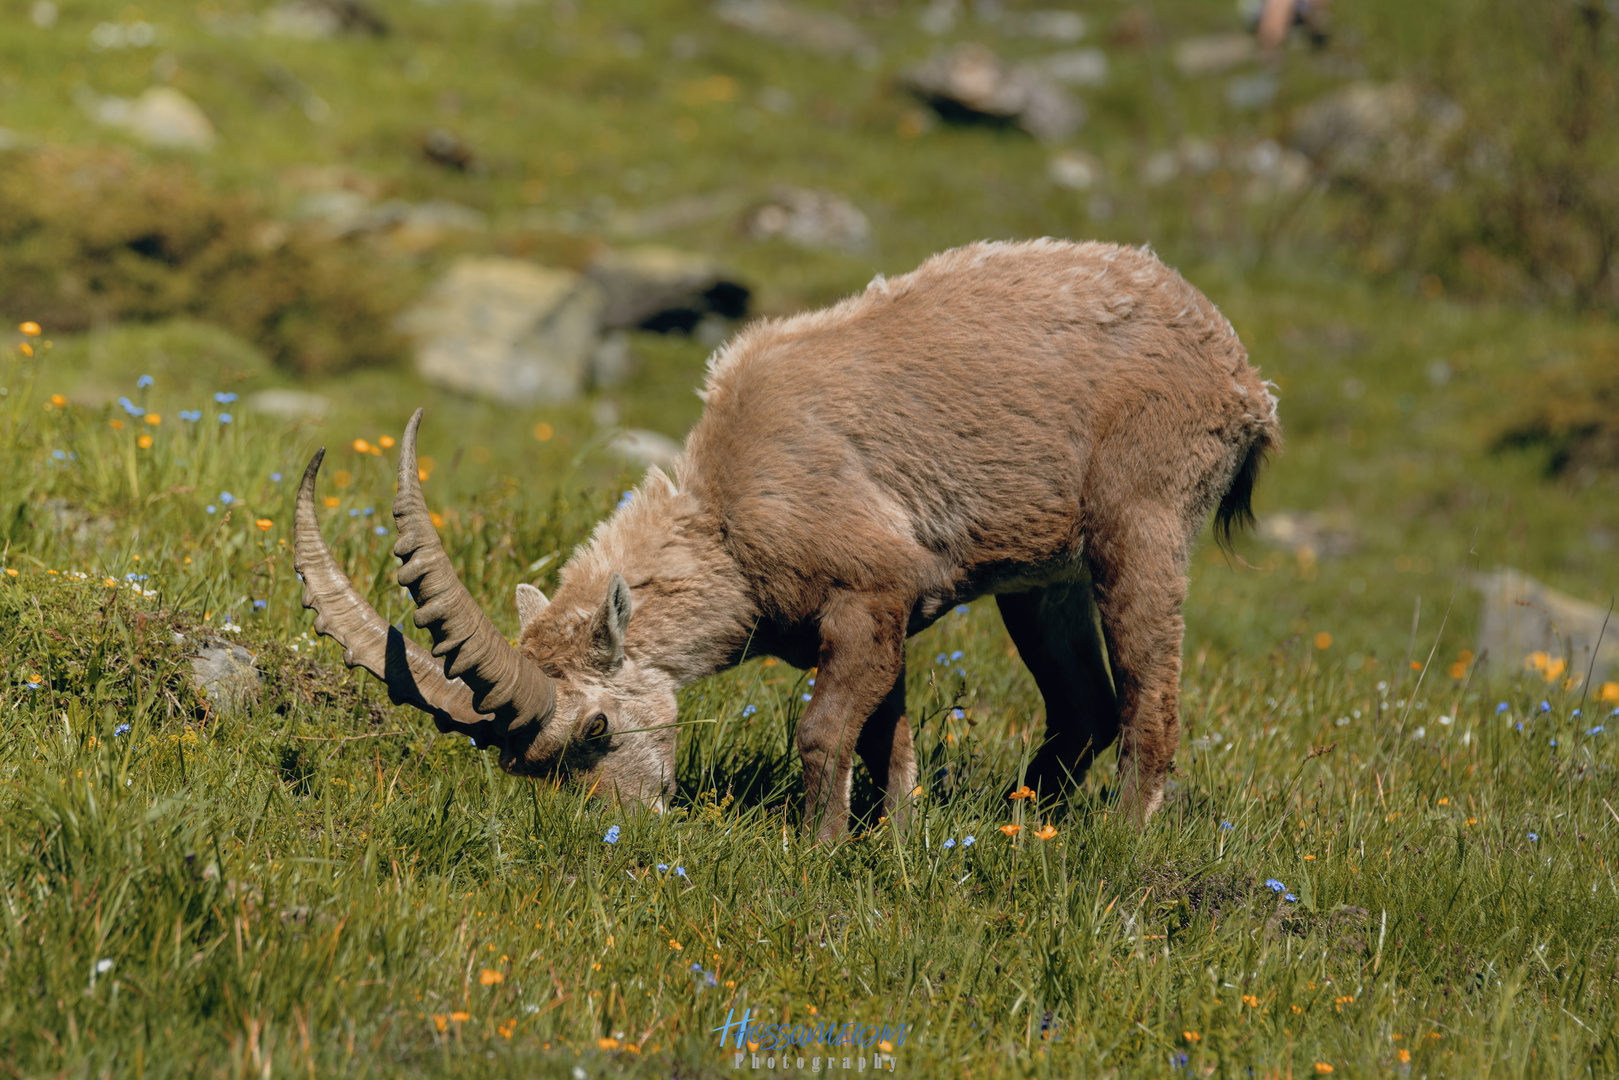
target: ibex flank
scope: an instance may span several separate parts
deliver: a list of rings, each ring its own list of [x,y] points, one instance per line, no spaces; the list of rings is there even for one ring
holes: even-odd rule
[[[819,670],[796,736],[804,770],[804,827],[827,840],[848,828],[852,758],[858,752],[884,796],[886,815],[902,824],[917,775],[905,709],[905,641],[957,605],[990,593],[1046,704],[1046,731],[1024,779],[1048,796],[1083,777],[1096,754],[1118,741],[1119,806],[1140,823],[1156,810],[1179,738],[1178,693],[1189,550],[1212,510],[1221,537],[1247,520],[1254,481],[1266,454],[1281,445],[1275,401],[1224,316],[1197,290],[1144,249],[1043,240],[956,248],[825,310],[751,324],[709,360],[702,415],[671,478],[656,469],[565,566],[554,597],[518,586],[521,638],[514,649],[484,615],[454,573],[424,505],[416,465],[417,411],[401,442],[395,555],[435,647],[429,652],[390,627],[355,591],[322,542],[313,510],[318,453],[305,473],[296,516],[296,555],[317,628],[345,646],[345,660],[384,679],[393,697],[498,750],[502,767],[515,775],[570,775],[600,794],[661,805],[673,794],[678,688],[759,654]]]

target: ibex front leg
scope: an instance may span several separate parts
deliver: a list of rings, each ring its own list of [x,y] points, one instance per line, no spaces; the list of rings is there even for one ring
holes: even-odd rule
[[[904,619],[876,597],[845,593],[835,595],[821,612],[819,664],[813,696],[799,724],[797,740],[805,775],[804,828],[822,840],[835,839],[847,829],[852,762],[864,725],[889,695],[903,669]],[[911,777],[896,777],[906,783]]]

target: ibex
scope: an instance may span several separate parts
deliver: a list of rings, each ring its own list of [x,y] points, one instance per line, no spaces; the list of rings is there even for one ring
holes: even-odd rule
[[[892,820],[903,821],[917,775],[905,710],[905,641],[959,604],[993,593],[1013,642],[1044,696],[1047,728],[1024,779],[1050,795],[1083,775],[1096,755],[1118,739],[1119,805],[1139,823],[1156,810],[1179,738],[1178,693],[1189,550],[1212,509],[1220,540],[1248,521],[1256,472],[1281,439],[1274,400],[1227,321],[1201,293],[1144,249],[1047,241],[978,243],[943,253],[828,309],[749,325],[709,360],[702,414],[670,479],[656,468],[565,566],[554,598],[519,584],[520,640],[514,648],[485,616],[456,576],[433,528],[417,475],[417,411],[401,442],[396,516],[400,573],[435,644],[430,653],[391,627],[356,592],[322,543],[314,513],[318,452],[304,474],[296,512],[296,561],[318,629],[345,646],[345,661],[385,680],[391,696],[498,750],[502,768],[516,775],[573,776],[597,792],[661,805],[673,792],[678,688],[759,654],[819,672],[796,735],[804,770],[805,828],[828,840],[846,830],[853,753],[865,760]]]

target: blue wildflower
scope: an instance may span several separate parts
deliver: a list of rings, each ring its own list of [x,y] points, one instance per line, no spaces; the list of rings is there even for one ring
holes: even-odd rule
[[[1558,746],[1557,740],[1554,738],[1549,740],[1549,746],[1554,747]]]
[[[812,694],[805,693],[801,695],[803,702],[808,702],[812,700]]]
[[[1291,903],[1296,903],[1298,899],[1296,895],[1290,892],[1284,893],[1284,900]]]
[[[1581,709],[1576,708],[1572,711],[1571,716],[1573,717],[1577,717],[1581,716]]]
[[[1284,883],[1279,880],[1272,878],[1265,881],[1264,886],[1277,893],[1282,893],[1286,892],[1286,887]]]
[[[1509,708],[1509,704],[1503,701],[1498,704],[1496,708],[1496,713],[1499,714],[1507,712]]]
[[[219,422],[226,424],[231,423],[233,419],[230,413],[221,413],[218,417]]]
[[[717,987],[717,978],[715,973],[710,972],[705,974],[705,983],[709,988]]]
[[[1521,732],[1523,729],[1523,721],[1518,721],[1515,725],[1515,730]]]
[[[216,392],[213,396],[213,400],[219,404],[228,404],[232,403],[238,399],[238,395],[230,392]]]
[[[756,705],[748,704],[742,711],[742,717],[748,717],[754,715],[757,711]]]
[[[61,461],[66,460],[67,455],[63,450],[58,449],[52,451],[52,457],[56,460]]]
[[[951,715],[952,719],[960,720],[965,719],[965,711],[961,708],[954,708]]]
[[[689,971],[693,973],[701,973],[703,969],[701,964],[697,962],[693,962],[689,967]]]
[[[685,878],[688,876],[684,867],[680,866],[676,866],[674,869],[674,873],[678,876]]]
[[[1532,832],[1528,832],[1527,835],[1528,839],[1532,842],[1538,842],[1539,837],[1537,833]]]
[[[943,842],[942,847],[947,850],[956,847],[956,842],[954,838],[949,838]]]
[[[1587,730],[1587,735],[1597,735],[1605,732],[1605,725],[1597,725]]]
[[[659,872],[667,872],[669,868],[668,864],[656,864],[656,870]]]
[[[627,490],[622,493],[616,505],[615,509],[621,509],[629,505],[634,499],[634,490]]]
[[[970,609],[968,604],[959,604],[954,609],[955,613],[960,614],[966,614]]]
[[[374,535],[383,536],[387,535],[388,531],[387,527],[379,524],[374,529]]]
[[[234,502],[235,497],[228,491],[221,492],[219,497],[221,502],[228,505]]]
[[[117,726],[113,733],[115,737],[121,736],[127,734],[131,729],[131,725],[127,723],[124,723]]]
[[[975,837],[968,835],[962,839],[962,845],[964,848],[970,846],[975,843]]]
[[[1541,713],[1547,713],[1551,711],[1551,707],[1548,702],[1543,700],[1538,707],[1538,711]]]
[[[950,655],[950,661],[960,661],[964,656],[964,652],[961,650],[955,650]]]
[[[36,690],[40,688],[41,684],[38,682],[27,682],[25,685],[28,690]]]
[[[374,508],[367,507],[362,510],[362,516],[372,516],[375,512]]]
[[[617,844],[620,834],[620,827],[616,824],[609,827],[603,839],[606,844]]]
[[[274,482],[279,483],[282,479],[282,474],[278,471],[270,473],[270,479]]]
[[[1228,821],[1221,821],[1219,828],[1225,830],[1232,830],[1235,828],[1234,824]]]
[[[126,414],[133,416],[140,416],[144,415],[145,410],[140,406],[135,405],[126,397],[119,397],[118,404],[125,410]]]
[[[152,386],[154,382],[153,377],[148,374],[142,374],[137,381],[137,387],[143,389]]]
[[[942,665],[946,664],[948,660],[947,654],[941,653],[936,656],[936,663]]]
[[[202,415],[200,410],[180,410],[177,414],[180,419],[190,422],[195,422],[200,420]]]
[[[352,508],[348,510],[348,516],[352,517],[356,517],[360,514],[358,508]]]
[[[809,678],[807,681],[807,685],[812,687],[816,685],[816,680],[813,678]]]
[[[258,599],[253,601],[253,609],[260,611],[265,610],[267,606],[267,601],[263,599]]]
[[[1170,1057],[1170,1064],[1172,1069],[1179,1070],[1185,1067],[1189,1061],[1189,1056],[1183,1052],[1178,1052]]]
[[[205,509],[208,514],[212,514],[216,513],[216,506],[209,504]]]

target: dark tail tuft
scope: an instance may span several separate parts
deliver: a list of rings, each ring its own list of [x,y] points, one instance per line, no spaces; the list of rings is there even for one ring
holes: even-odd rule
[[[1219,547],[1229,552],[1232,548],[1233,533],[1253,527],[1256,521],[1251,507],[1252,494],[1259,474],[1273,445],[1269,438],[1260,438],[1250,446],[1216,512],[1214,526],[1214,536]]]

